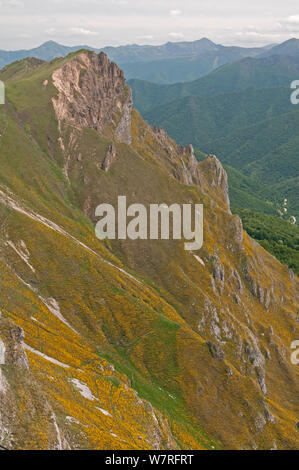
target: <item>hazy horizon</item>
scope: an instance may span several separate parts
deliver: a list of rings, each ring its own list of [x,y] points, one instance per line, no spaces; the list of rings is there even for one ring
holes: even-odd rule
[[[168,43],[176,44],[181,43],[185,43],[194,42],[198,41],[202,39],[207,39],[213,42],[217,45],[220,45],[228,47],[232,46],[233,47],[253,47],[251,48],[260,47],[265,47],[274,45],[274,43],[267,43],[264,45],[257,46],[247,45],[244,46],[236,44],[228,44],[216,42],[209,38],[198,38],[190,41],[178,40],[174,40],[161,43],[158,44],[134,43],[114,44],[116,45],[107,44],[99,47],[95,46],[91,43],[85,42],[87,43],[72,43],[66,44],[54,39],[48,40],[37,44],[32,47],[16,49],[7,49],[6,52],[16,52],[23,49],[25,50],[29,50],[37,48],[45,44],[50,43],[55,43],[62,46],[72,47],[85,46],[96,49],[100,49],[108,47],[136,46],[147,46],[152,47],[150,46],[157,47],[162,46]],[[292,39],[292,36],[285,41]]]
[[[293,37],[299,38],[299,13],[297,0],[289,0],[287,4],[274,4],[269,0],[253,0],[247,5],[234,0],[202,0],[200,3],[196,0],[185,2],[181,0],[150,0],[50,0],[42,3],[35,0],[0,0],[0,24],[1,30],[0,49],[11,50],[30,49],[50,40],[69,46],[84,44],[97,48],[129,44],[150,45],[159,45],[168,42],[192,41],[205,37],[220,45],[254,47],[283,42]]]

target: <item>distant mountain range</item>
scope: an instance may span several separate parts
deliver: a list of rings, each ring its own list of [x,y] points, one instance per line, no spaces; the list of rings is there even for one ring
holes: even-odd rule
[[[160,46],[142,45],[130,45],[97,49],[86,45],[82,45],[70,47],[59,44],[53,41],[49,41],[36,48],[28,50],[8,51],[0,50],[0,69],[13,62],[29,57],[49,61],[59,57],[63,57],[71,53],[82,49],[93,50],[97,52],[104,51],[109,58],[121,66],[127,79],[139,79],[161,84],[171,84],[179,82],[187,82],[195,80],[226,64],[232,63],[247,58],[265,58],[273,55],[299,57],[299,40],[291,39],[279,45],[270,45],[258,48],[249,48],[218,45],[206,38],[204,38],[191,42],[169,42]]]
[[[208,39],[204,38],[197,41],[191,42],[168,43],[161,46],[127,46],[120,48],[106,48],[105,51],[111,59],[121,65],[128,79],[133,78],[145,79],[153,82],[170,84],[170,83],[191,81],[207,74],[218,67],[228,63],[234,62],[245,57],[256,57],[269,48],[254,48],[228,47],[216,44]]]
[[[110,59],[121,65],[127,78],[138,78],[160,83],[174,83],[180,81],[191,81],[207,74],[219,66],[239,60],[245,57],[255,57],[268,51],[272,46],[261,48],[228,47],[216,44],[205,38],[191,42],[166,43],[160,46],[149,46],[131,45],[116,47],[106,47],[102,49]],[[82,49],[94,50],[99,53],[100,50],[84,45],[72,47],[61,45],[53,41],[48,41],[40,46],[30,50],[8,51],[0,51],[0,68],[11,63],[28,57],[32,57],[48,61],[65,56],[72,52]]]

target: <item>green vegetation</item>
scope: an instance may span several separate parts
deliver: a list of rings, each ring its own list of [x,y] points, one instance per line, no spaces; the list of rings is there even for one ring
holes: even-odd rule
[[[135,106],[142,114],[157,106],[164,104],[168,104],[172,102],[188,96],[202,96],[204,97],[236,93],[253,88],[257,89],[280,88],[289,88],[290,84],[295,78],[299,76],[299,57],[277,56],[258,59],[246,58],[234,63],[225,65],[219,68],[207,75],[197,80],[186,83],[178,83],[170,85],[161,85],[140,80],[130,80],[129,83],[133,91],[134,102]]]
[[[180,82],[186,82],[191,81],[207,74],[212,70],[212,62],[211,58],[193,57],[184,58],[166,59],[147,62],[142,62],[121,64],[127,78],[130,79],[137,79],[146,80],[160,84],[168,84]]]
[[[299,275],[299,228],[280,218],[275,217],[244,209],[234,211],[239,214],[242,219],[244,227],[248,234],[258,241],[263,247],[277,258],[281,263],[286,265],[298,275]]]
[[[216,440],[211,440],[201,428],[196,423],[192,415],[186,407],[183,398],[177,394],[170,393],[161,382],[160,377],[150,377],[150,384],[142,372],[134,364],[130,358],[127,351],[123,348],[117,348],[117,354],[102,351],[98,351],[99,357],[104,358],[115,367],[116,371],[126,376],[130,381],[130,385],[138,394],[142,399],[146,400],[161,412],[166,412],[171,419],[175,420],[196,438],[205,448],[212,449],[217,449],[220,447]],[[113,376],[106,378],[118,388],[119,384]],[[170,334],[173,327],[169,321],[170,330]],[[162,320],[166,326],[167,319]],[[182,447],[181,443],[177,441],[180,447]]]
[[[183,145],[192,143],[194,147],[208,154],[215,154],[228,169],[231,201],[234,206],[277,215],[282,212],[283,199],[288,199],[287,215],[299,218],[299,196],[298,185],[299,163],[298,155],[299,143],[298,133],[299,119],[299,111],[290,101],[290,84],[294,77],[299,76],[299,59],[294,57],[278,56],[259,59],[244,59],[236,63],[223,66],[212,73],[194,82],[163,86],[135,80],[130,83],[134,91],[135,104],[149,123],[166,129],[170,136]]]
[[[228,175],[230,199],[232,207],[237,207],[243,209],[250,209],[256,212],[260,212],[271,215],[277,216],[282,205],[273,200],[273,194],[270,187],[258,182],[254,178],[244,175],[239,171],[228,165],[224,165]]]
[[[290,101],[290,88],[272,88],[263,90],[251,88],[245,91],[227,94],[219,94],[207,97],[196,95],[187,97],[153,108],[144,114],[145,118],[152,124],[165,128],[172,138],[176,138],[182,144],[187,145],[191,142],[196,147],[206,152],[219,152],[221,145],[217,145],[218,141],[228,141],[231,134],[235,137],[235,146],[242,144],[242,130],[261,122],[268,121],[296,110]],[[222,154],[233,160],[229,153],[233,150],[233,145],[222,150]],[[270,143],[265,139],[262,151]]]

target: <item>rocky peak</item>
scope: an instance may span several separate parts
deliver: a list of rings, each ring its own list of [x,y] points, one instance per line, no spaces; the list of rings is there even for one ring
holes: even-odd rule
[[[105,158],[100,167],[102,170],[106,172],[109,171],[113,163],[116,158],[116,150],[115,145],[113,142],[109,147],[106,154]]]
[[[199,164],[199,171],[202,176],[201,180],[203,192],[204,191],[216,200],[220,201],[223,206],[223,203],[225,207],[228,212],[231,213],[230,208],[230,204],[228,183],[228,179],[227,174],[223,167],[221,163],[215,155],[207,155],[206,159]]]
[[[52,74],[53,83],[59,92],[52,100],[60,128],[63,122],[71,125],[78,129],[87,128],[94,129],[104,136],[108,134],[110,129],[118,141],[131,144],[131,124],[132,94],[130,89],[127,85],[122,70],[114,63],[109,61],[108,57],[103,53],[98,54],[86,51],[77,55]]]

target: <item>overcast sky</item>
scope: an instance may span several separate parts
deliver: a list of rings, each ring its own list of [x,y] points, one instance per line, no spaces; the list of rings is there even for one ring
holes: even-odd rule
[[[299,37],[299,0],[188,0],[0,0],[0,49],[15,49],[35,47],[48,40],[53,40],[68,45],[88,45],[99,47],[132,43],[145,44],[159,44],[169,41],[194,40],[205,36],[216,42],[228,45],[262,45],[275,42],[281,42],[292,37]]]

